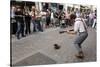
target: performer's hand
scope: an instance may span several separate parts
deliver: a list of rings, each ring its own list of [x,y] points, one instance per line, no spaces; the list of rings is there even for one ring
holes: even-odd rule
[[[70,34],[70,32],[71,31],[67,30],[67,33]]]
[[[74,30],[67,30],[67,33],[70,34],[75,34]]]

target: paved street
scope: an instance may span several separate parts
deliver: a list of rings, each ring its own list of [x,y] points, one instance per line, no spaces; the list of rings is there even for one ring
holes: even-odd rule
[[[50,64],[67,63],[77,62],[81,62],[96,61],[96,31],[94,29],[90,28],[89,29],[89,35],[88,37],[82,45],[83,47],[83,49],[85,56],[84,60],[80,60],[76,58],[75,58],[74,54],[76,53],[76,50],[73,44],[74,36],[67,34],[68,33],[59,34],[59,31],[62,30],[58,27],[56,28],[51,28],[47,29],[43,32],[39,32],[33,33],[32,34],[20,39],[21,40],[16,40],[18,39],[14,36],[12,36],[12,59],[13,65],[19,65],[17,66],[21,65],[22,66],[33,65]],[[55,44],[56,43],[62,47],[58,50],[55,50],[53,45]]]

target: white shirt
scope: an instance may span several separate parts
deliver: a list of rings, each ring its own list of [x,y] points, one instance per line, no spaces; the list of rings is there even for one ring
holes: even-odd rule
[[[43,16],[47,15],[46,14],[46,12],[41,11],[40,15],[41,14]]]
[[[83,19],[81,20],[81,18],[77,18],[75,19],[75,23],[74,23],[74,30],[75,32],[85,32],[86,30],[85,30],[85,27],[86,27],[87,30],[87,27],[86,24]],[[84,25],[83,24],[84,23]],[[82,20],[83,20],[83,21]],[[85,26],[85,27],[84,27]]]
[[[12,8],[10,15],[11,13],[10,17],[11,15],[11,18],[14,18],[15,17],[15,13],[13,9]]]
[[[70,19],[70,15],[67,11],[66,13],[66,18],[69,19]]]
[[[90,13],[89,16],[89,18],[93,19],[94,18],[94,14],[92,13]]]
[[[51,17],[53,20],[53,12],[51,12]]]
[[[76,12],[76,17],[80,17],[80,13],[78,12]]]

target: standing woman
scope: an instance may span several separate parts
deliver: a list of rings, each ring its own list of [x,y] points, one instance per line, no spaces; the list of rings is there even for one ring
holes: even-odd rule
[[[78,54],[74,55],[78,58],[84,58],[84,54],[82,50],[82,44],[87,37],[88,37],[88,33],[86,24],[82,18],[80,17],[82,16],[80,16],[76,18],[76,16],[74,15],[69,17],[74,20],[75,20],[74,27],[74,31],[67,31],[67,33],[72,34],[77,34],[76,39],[75,37],[74,45],[76,48],[78,52]]]
[[[45,30],[46,22],[46,13],[43,9],[40,14],[41,14],[41,18],[42,26],[43,32]]]
[[[36,10],[37,11],[36,20],[37,27],[38,31],[44,32],[43,31],[43,30],[41,22],[41,15],[40,11]]]
[[[32,20],[33,26],[33,32],[36,32],[37,31],[36,20],[36,10],[35,6],[32,6],[32,8],[30,14]]]
[[[29,11],[28,7],[25,7],[25,22],[26,28],[25,33],[28,34],[29,33],[30,34],[31,33],[30,26],[31,22],[30,24],[31,16],[29,15]]]

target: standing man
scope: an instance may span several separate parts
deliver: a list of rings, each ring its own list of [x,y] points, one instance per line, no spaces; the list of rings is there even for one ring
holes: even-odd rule
[[[69,17],[74,20],[75,20],[74,27],[74,31],[67,31],[68,34],[77,34],[76,39],[75,37],[74,45],[76,48],[78,52],[78,54],[74,55],[78,58],[82,58],[80,59],[84,58],[84,54],[82,50],[82,44],[87,37],[88,36],[87,27],[84,21],[81,17],[82,16],[80,16],[76,18],[76,16],[74,15]]]
[[[91,11],[89,15],[89,25],[91,28],[94,20],[94,15],[92,11]]]
[[[69,25],[70,27],[70,11],[69,11],[65,12],[66,17],[65,15],[66,26],[67,25],[68,26]]]
[[[55,23],[54,20],[54,13],[55,12],[51,11],[51,23],[54,28]]]
[[[10,10],[10,14],[11,24],[11,34],[15,34],[16,33],[17,25],[15,18],[16,7],[12,5]]]
[[[18,5],[17,10],[15,13],[15,17],[17,24],[17,32],[16,33],[17,39],[20,39],[20,35],[21,33],[22,37],[25,37],[24,32],[24,25],[23,14],[23,10],[20,5],[19,7]]]
[[[50,22],[50,11],[51,10],[47,9],[46,16],[46,28],[49,28]]]
[[[59,22],[58,16],[59,14],[57,10],[56,11],[55,13],[54,11],[54,21],[56,28],[58,26]]]

